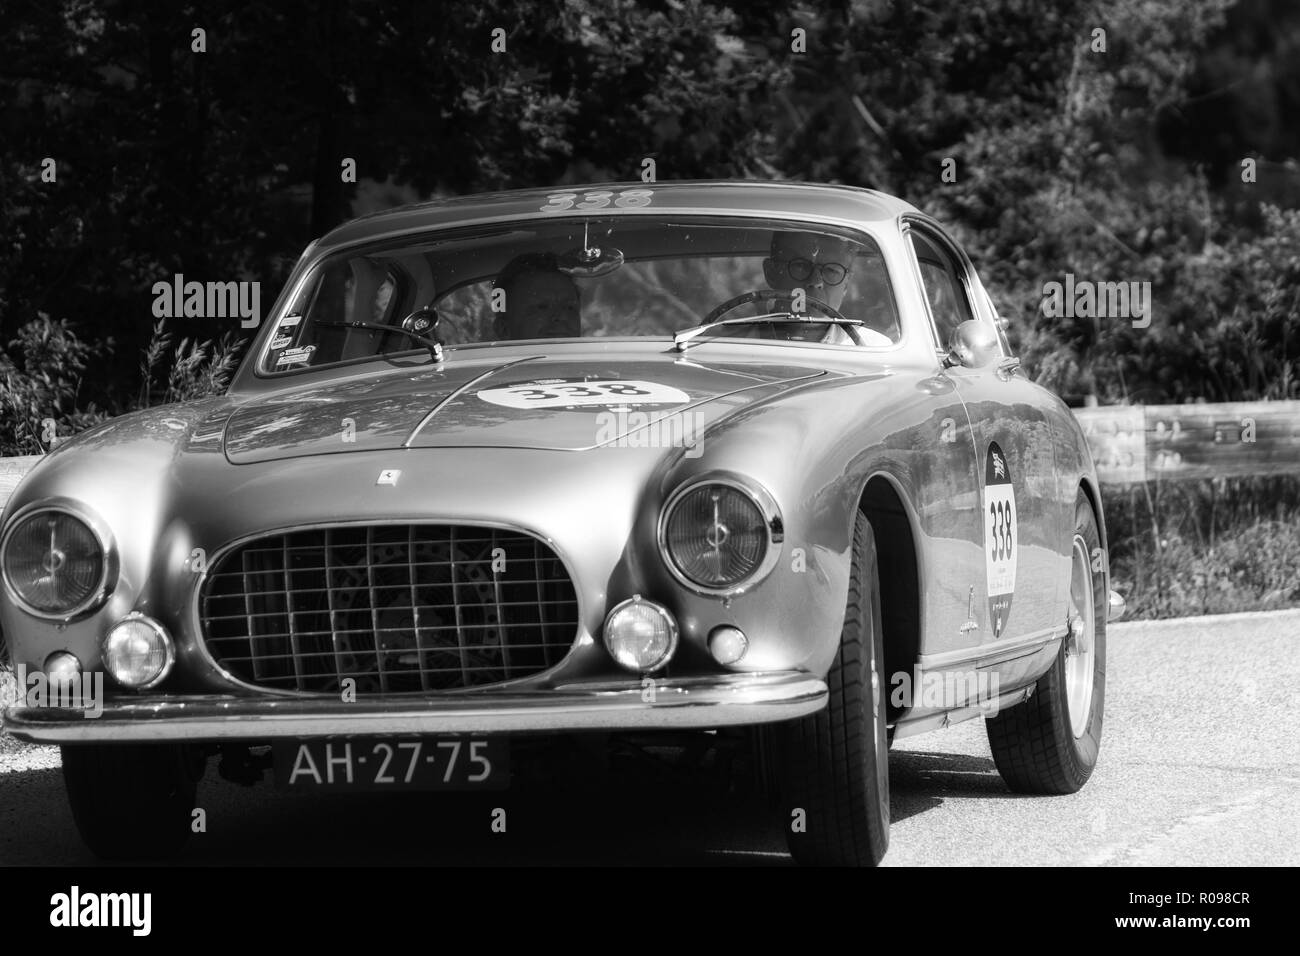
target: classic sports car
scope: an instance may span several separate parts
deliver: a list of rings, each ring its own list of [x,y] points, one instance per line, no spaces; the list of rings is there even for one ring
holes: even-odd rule
[[[752,741],[797,861],[874,865],[888,847],[890,740],[984,715],[997,768],[1016,792],[1073,793],[1094,769],[1102,727],[1106,622],[1124,603],[1108,589],[1105,530],[1093,461],[1069,410],[1020,370],[993,305],[965,254],[938,224],[906,203],[870,190],[786,183],[688,182],[506,192],[410,206],[354,220],[308,246],[225,396],[126,415],[80,435],[41,460],[6,505],[0,542],[2,624],[21,676],[66,688],[104,674],[103,701],[25,697],[4,713],[5,729],[25,740],[61,744],[67,790],[82,838],[101,856],[131,857],[176,851],[188,833],[196,782],[211,754],[251,776],[309,789],[488,788],[508,785],[511,744],[539,734],[734,733]]]

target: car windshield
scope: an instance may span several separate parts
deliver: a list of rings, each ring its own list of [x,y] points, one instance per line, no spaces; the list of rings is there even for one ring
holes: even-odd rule
[[[261,362],[264,373],[287,372],[427,348],[402,328],[451,348],[533,340],[644,336],[666,337],[713,321],[727,322],[692,338],[692,345],[717,336],[859,347],[890,347],[900,336],[898,317],[880,247],[866,233],[791,221],[626,215],[499,224],[352,250],[325,259],[302,284],[277,322]]]

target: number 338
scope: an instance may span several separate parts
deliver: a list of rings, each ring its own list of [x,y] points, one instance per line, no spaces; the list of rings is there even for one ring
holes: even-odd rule
[[[559,192],[548,195],[548,203],[538,209],[543,213],[554,213],[572,209],[591,210],[604,208],[610,205],[612,200],[614,206],[624,208],[636,208],[649,206],[654,191],[647,189],[632,189],[620,191],[615,199],[615,193],[608,191],[591,191],[581,194],[583,201],[578,201],[580,194],[573,192]]]

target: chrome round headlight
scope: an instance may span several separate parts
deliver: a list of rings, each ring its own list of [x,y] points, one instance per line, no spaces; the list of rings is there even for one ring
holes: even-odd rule
[[[110,629],[103,641],[103,656],[105,667],[111,676],[122,686],[135,689],[147,689],[157,685],[168,675],[174,663],[174,645],[170,636],[162,625],[148,616],[132,611]]]
[[[68,618],[87,610],[106,594],[111,586],[112,557],[101,536],[88,520],[61,508],[40,508],[13,520],[0,543],[0,568],[7,591],[20,607],[38,616]]]
[[[781,520],[771,497],[760,489],[725,479],[707,479],[681,489],[667,501],[660,522],[660,545],[670,569],[678,579],[694,588],[714,592],[735,590],[767,571],[778,554],[773,546],[782,540]]]

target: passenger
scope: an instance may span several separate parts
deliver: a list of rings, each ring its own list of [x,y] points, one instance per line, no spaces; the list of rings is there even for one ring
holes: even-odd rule
[[[580,292],[574,279],[560,270],[556,256],[551,253],[529,253],[515,257],[501,270],[494,283],[494,288],[503,290],[505,295],[504,310],[496,316],[496,333],[499,339],[512,340],[544,338],[577,337],[581,335]]]

